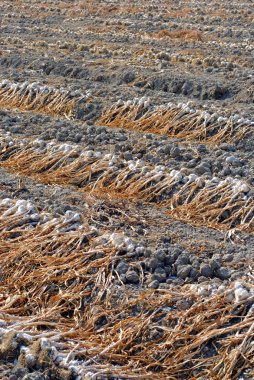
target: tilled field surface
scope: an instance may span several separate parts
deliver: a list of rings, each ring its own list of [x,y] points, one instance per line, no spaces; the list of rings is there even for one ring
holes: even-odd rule
[[[252,1],[113,1],[38,1],[32,0],[0,1],[0,256],[0,378],[14,380],[73,380],[146,379],[249,380],[254,378],[254,235],[254,5]]]

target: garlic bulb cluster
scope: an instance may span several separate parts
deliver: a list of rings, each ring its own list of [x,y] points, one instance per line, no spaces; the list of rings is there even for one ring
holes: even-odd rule
[[[236,129],[240,127],[250,127],[254,125],[254,121],[247,118],[242,117],[238,114],[234,114],[227,117],[223,116],[219,116],[216,112],[210,112],[211,106],[204,106],[203,109],[195,109],[192,102],[181,102],[177,103],[169,102],[163,105],[156,105],[152,106],[150,98],[143,97],[139,99],[137,97],[132,100],[123,101],[119,100],[115,105],[110,108],[109,113],[118,110],[119,112],[119,116],[115,114],[114,116],[116,120],[122,116],[122,113],[128,112],[127,116],[131,119],[134,117],[136,123],[138,123],[138,120],[136,120],[137,113],[142,109],[145,113],[149,111],[149,115],[156,114],[160,115],[162,113],[168,111],[172,112],[174,118],[177,114],[179,118],[184,117],[186,123],[186,118],[189,114],[190,120],[196,120],[196,122],[205,126],[205,127],[212,123],[216,127],[223,127],[232,125]]]
[[[116,248],[120,250],[121,249],[125,248],[128,252],[132,252],[134,251],[136,247],[136,243],[129,237],[122,233],[114,233],[109,236],[109,242]]]
[[[18,200],[16,201],[9,198],[6,198],[0,201],[0,207],[2,206],[6,207],[7,205],[7,208],[3,213],[0,218],[4,219],[5,218],[9,216],[19,216],[30,215],[36,217],[37,213],[34,207],[30,201],[24,200]]]
[[[233,286],[225,286],[224,284],[218,285],[214,283],[210,284],[199,285],[195,284],[191,285],[191,289],[197,293],[200,298],[207,298],[211,297],[215,295],[223,295],[227,301],[235,303],[240,303],[247,300],[250,297],[254,295],[254,289],[249,290],[242,282],[236,281]]]
[[[238,303],[247,299],[250,295],[249,291],[244,286],[241,282],[236,282],[234,286],[234,290],[235,302]]]
[[[18,82],[14,83],[8,80],[4,79],[5,80],[0,81],[0,89],[11,90],[14,92],[17,92],[21,94],[25,93],[26,91],[30,92],[32,91],[36,94],[40,94],[38,93],[49,95],[55,94],[56,95],[62,95],[66,97],[71,98],[86,99],[91,94],[87,93],[85,94],[78,90],[68,90],[62,87],[58,89],[51,86],[43,85],[40,84],[36,82],[28,83],[27,81],[23,82]]]
[[[129,253],[133,253],[134,251],[138,254],[140,254],[144,253],[145,249],[145,247],[133,239],[123,233],[119,233],[115,232],[111,234],[105,234],[101,235],[94,239],[93,240],[93,247],[104,245],[102,246],[110,246],[115,248],[120,251],[124,250]]]
[[[248,126],[250,127],[254,125],[254,122],[247,118],[239,117],[239,115],[238,114],[232,115],[228,118],[224,116],[219,116],[215,113],[211,113],[207,111],[200,110],[196,110],[190,107],[189,103],[177,103],[179,104],[175,105],[172,103],[168,103],[167,108],[174,108],[176,107],[182,110],[186,113],[194,114],[192,113],[194,113],[199,117],[206,123],[210,122],[211,123],[218,123],[218,125],[222,126],[232,122],[235,126],[236,127],[244,126]]]
[[[82,219],[80,214],[71,210],[67,210],[63,216],[56,218],[52,218],[52,216],[45,212],[38,212],[33,204],[28,200],[16,200],[8,198],[3,198],[5,199],[0,200],[0,220],[5,220],[8,218],[19,218],[19,225],[31,224],[34,225],[41,224],[45,229],[49,226],[54,226],[58,232],[62,233],[79,229],[82,225]]]

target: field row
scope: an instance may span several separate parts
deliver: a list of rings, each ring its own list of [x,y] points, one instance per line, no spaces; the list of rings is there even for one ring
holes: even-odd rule
[[[98,120],[99,124],[112,127],[132,129],[142,132],[160,134],[188,141],[194,141],[211,144],[216,144],[238,142],[253,136],[253,130],[254,122],[237,114],[232,115],[228,117],[220,116],[216,113],[210,113],[204,110],[198,110],[192,107],[190,103],[183,103],[175,104],[171,102],[165,105],[156,106],[152,105],[149,98],[143,97],[143,98],[131,100],[124,102],[120,100],[110,108],[103,111],[102,115]],[[0,103],[1,107],[9,109],[17,109],[21,111],[32,111],[54,115],[64,116],[68,118],[77,116],[78,113],[85,113],[87,102],[91,96],[90,92],[83,94],[78,90],[72,91],[61,88],[60,89],[35,83],[14,83],[4,79],[0,84]]]
[[[0,0],[1,25],[0,84],[0,378],[4,380],[148,380],[250,380],[254,378],[254,269],[253,265],[254,229],[254,86],[253,75],[254,17],[252,0],[239,1],[197,0],[125,1],[71,0]]]
[[[80,215],[68,212],[62,217],[54,218],[43,211],[39,213],[29,201],[4,199],[0,202],[1,238],[1,255],[4,259],[1,266],[0,303],[1,314],[0,329],[1,342],[0,347],[1,357],[6,360],[15,359],[31,370],[47,368],[45,359],[56,373],[65,369],[65,376],[70,380],[72,375],[78,380],[86,375],[131,377],[158,379],[176,376],[181,372],[186,377],[190,372],[205,376],[217,376],[226,380],[233,374],[240,373],[243,364],[240,353],[244,353],[250,367],[253,359],[251,340],[253,333],[253,307],[254,287],[252,278],[218,287],[205,284],[187,285],[180,287],[173,285],[169,292],[145,289],[136,293],[133,288],[123,287],[117,273],[123,265],[123,246],[131,241],[122,234],[113,234],[105,240],[105,236],[97,236],[96,231],[88,227]],[[220,348],[207,358],[203,356],[211,343]],[[211,323],[211,317],[216,320],[216,326]],[[186,366],[186,354],[189,360]]]
[[[0,84],[0,107],[10,109],[15,108],[28,111],[32,110],[34,111],[56,115],[65,115],[67,118],[71,116],[73,111],[81,101],[85,101],[87,99],[87,95],[80,93],[80,91],[72,91],[62,88],[58,89],[48,86],[39,85],[38,83],[30,83],[25,82],[21,83],[13,83],[7,80],[3,80]]]
[[[212,114],[208,112],[193,109],[189,104],[182,103],[176,104],[170,103],[166,105],[162,105],[152,108],[148,99],[143,98],[130,101],[122,102],[120,101],[114,106],[103,114],[100,120],[101,123],[111,127],[119,127],[133,129],[148,133],[155,133],[169,135],[167,136],[183,139],[187,141],[199,141],[203,143],[219,144],[225,142],[229,143],[244,139],[247,134],[253,135],[254,122],[247,119],[241,118],[236,114],[228,118],[219,116],[215,113]]]
[[[109,154],[102,156],[99,152],[88,151],[66,144],[46,143],[42,141],[21,142],[12,140],[10,135],[2,136],[0,158],[2,166],[12,171],[17,171],[20,175],[30,176],[45,183],[54,183],[69,186],[74,186],[83,191],[105,192],[129,199],[139,199],[145,202],[154,203],[167,209],[168,214],[178,219],[199,225],[204,225],[225,230],[233,228],[238,228],[249,232],[253,231],[254,209],[253,189],[242,180],[229,177],[224,180],[214,178],[206,180],[194,174],[184,176],[180,171],[174,170],[170,171],[162,166],[144,166],[142,161],[138,160],[130,162],[118,159],[116,155]]]

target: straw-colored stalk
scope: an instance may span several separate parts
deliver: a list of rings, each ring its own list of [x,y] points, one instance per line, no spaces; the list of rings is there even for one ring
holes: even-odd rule
[[[189,141],[197,141],[215,144],[213,143],[232,142],[241,139],[252,131],[251,126],[249,121],[242,121],[238,123],[231,119],[221,118],[213,116],[201,111],[190,110],[189,107],[182,107],[172,104],[168,106],[160,106],[152,108],[144,105],[141,100],[137,105],[137,101],[129,101],[123,104],[117,104],[104,112],[100,120],[102,124],[112,127],[119,127],[137,130],[142,132],[160,134],[166,135]]]
[[[199,225],[206,225],[224,230],[236,227],[245,231],[253,232],[254,224],[254,201],[252,197],[246,197],[245,193],[250,188],[245,184],[236,184],[226,180],[222,181],[205,181],[200,178],[193,182],[182,183],[181,179],[171,173],[158,171],[151,167],[145,175],[141,167],[131,168],[127,165],[123,167],[111,165],[108,159],[95,157],[91,158],[77,154],[72,151],[67,153],[49,148],[43,151],[36,150],[32,143],[24,147],[18,145],[4,148],[0,154],[1,165],[22,175],[31,176],[37,180],[49,184],[72,185],[83,191],[92,191],[112,193],[116,196],[131,199],[138,199],[168,207],[172,216]]]
[[[118,252],[111,245],[93,248],[93,238],[87,227],[66,233],[59,231],[59,226],[52,227],[39,224],[31,229],[28,224],[18,231],[18,237],[11,238],[5,231],[16,231],[13,215],[5,218],[5,226],[0,231],[2,265],[1,263],[0,306],[1,319],[7,321],[7,327],[11,322],[12,339],[15,339],[15,331],[28,333],[31,337],[29,345],[33,345],[38,339],[46,338],[50,344],[58,348],[66,363],[76,359],[84,361],[78,364],[81,369],[95,373],[138,379],[187,378],[198,375],[208,378],[235,379],[243,368],[254,367],[254,351],[251,342],[254,337],[254,319],[252,309],[253,295],[240,302],[232,302],[232,285],[228,286],[223,293],[218,293],[205,299],[199,298],[191,285],[158,291],[140,289],[134,292],[123,285],[116,285],[117,277],[115,267],[119,259]],[[188,306],[183,308],[176,307],[183,301],[187,302]],[[85,235],[88,237],[86,245],[81,244]],[[252,290],[254,285],[249,281],[246,285]],[[0,352],[4,355],[4,346],[0,344]],[[5,213],[1,208],[0,217]]]
[[[69,117],[71,117],[79,101],[85,97],[81,95],[76,95],[70,91],[45,86],[41,86],[37,84],[28,84],[27,82],[21,83],[12,83],[4,80],[0,85],[0,105],[2,108],[11,109],[16,108],[22,111],[35,111],[53,115],[63,115]]]

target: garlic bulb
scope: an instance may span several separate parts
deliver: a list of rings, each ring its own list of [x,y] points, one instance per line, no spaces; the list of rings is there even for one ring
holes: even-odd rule
[[[247,289],[239,282],[236,282],[235,285],[234,289],[235,288],[234,292],[235,296],[235,302],[237,303],[246,299],[249,298],[249,293]]]
[[[0,206],[7,206],[11,207],[13,204],[13,200],[9,198],[4,198],[4,199],[0,201]]]

